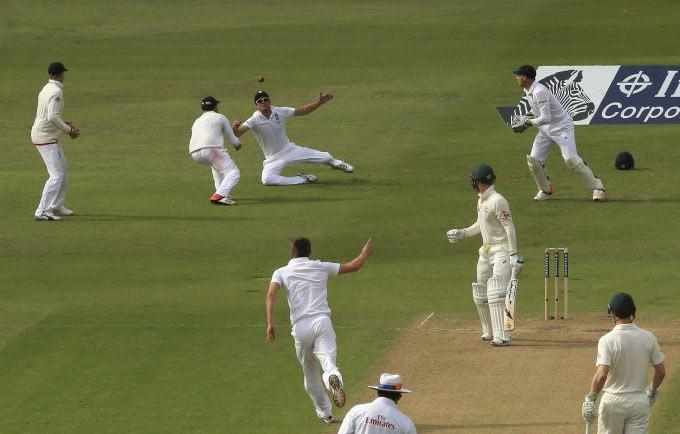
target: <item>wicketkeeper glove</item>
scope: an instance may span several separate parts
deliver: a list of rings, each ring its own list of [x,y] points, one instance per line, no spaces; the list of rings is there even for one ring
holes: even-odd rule
[[[657,390],[653,393],[652,393],[651,389],[648,389],[646,393],[648,398],[650,407],[652,407],[657,399],[662,397],[662,395],[661,391]]]
[[[532,125],[531,118],[534,116],[530,113],[514,117],[513,121],[511,125],[512,128],[515,133],[522,133]]]
[[[585,422],[590,423],[594,422],[598,415],[597,409],[595,404],[598,394],[594,392],[585,397],[582,407],[582,415]]]

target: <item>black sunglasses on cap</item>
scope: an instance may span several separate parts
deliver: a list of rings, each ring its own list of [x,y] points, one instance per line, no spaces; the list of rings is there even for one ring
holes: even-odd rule
[[[270,102],[270,98],[268,97],[263,97],[258,99],[254,102],[257,104],[266,103],[266,102]]]

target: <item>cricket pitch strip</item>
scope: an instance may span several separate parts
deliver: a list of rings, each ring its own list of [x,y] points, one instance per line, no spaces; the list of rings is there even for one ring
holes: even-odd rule
[[[511,346],[496,348],[480,340],[479,322],[476,318],[437,314],[421,325],[427,314],[400,336],[392,352],[367,379],[371,379],[381,372],[398,372],[404,380],[404,385],[414,390],[400,401],[399,406],[415,423],[419,433],[581,433],[585,428],[580,409],[594,373],[598,339],[612,328],[605,315],[578,315],[569,321],[547,322],[540,318],[520,318]],[[640,319],[636,323],[656,334],[670,369],[665,380],[671,380],[678,371],[673,366],[680,350],[680,319]],[[367,390],[364,403],[375,396]],[[654,428],[654,407],[651,421]]]

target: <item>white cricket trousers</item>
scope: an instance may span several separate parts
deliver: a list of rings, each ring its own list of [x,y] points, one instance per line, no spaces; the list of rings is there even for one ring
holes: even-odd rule
[[[45,184],[40,202],[35,212],[36,217],[44,212],[52,213],[52,208],[64,206],[66,197],[68,180],[68,168],[65,156],[62,147],[58,143],[43,145],[35,145],[41,155],[48,171],[49,177]]]
[[[553,133],[547,133],[540,129],[534,140],[530,155],[541,162],[545,162],[549,152],[555,143],[560,149],[562,156],[565,161],[570,158],[579,158],[576,147],[574,131],[574,127],[567,127]]]
[[[484,245],[479,249],[479,256],[477,266],[477,284],[487,289],[485,294],[476,294],[478,300],[475,300],[482,323],[482,329],[484,334],[492,331],[494,339],[508,340],[512,337],[509,331],[504,330],[504,315],[506,288],[511,275],[511,269],[509,252],[507,243],[492,246]],[[493,286],[490,281],[491,278],[495,278]],[[476,297],[473,289],[473,298]]]
[[[304,377],[304,386],[315,408],[317,416],[321,418],[332,415],[332,404],[325,390],[330,390],[329,379],[330,375],[337,375],[342,385],[342,377],[336,365],[337,352],[336,337],[330,318],[325,313],[298,320],[293,326],[291,334],[294,338],[297,358],[302,366]],[[321,375],[320,366],[323,373]]]
[[[212,147],[200,149],[191,153],[192,158],[199,164],[211,165],[215,188],[215,193],[228,198],[230,192],[238,183],[240,179],[240,171],[233,160],[224,148]]]
[[[648,432],[650,407],[647,397],[643,396],[638,400],[628,400],[613,394],[606,393],[602,396],[599,408],[598,430],[598,434],[643,434]]]
[[[302,184],[307,182],[299,176],[291,177],[286,177],[280,175],[285,167],[292,164],[303,163],[308,163],[323,164],[331,166],[339,164],[339,160],[334,159],[330,153],[318,151],[313,149],[298,146],[291,143],[289,147],[265,159],[263,163],[262,178],[263,185],[291,185]]]
[[[497,277],[504,289],[506,287],[511,275],[511,269],[509,253],[507,244],[498,244],[500,245],[489,246],[483,245],[479,250],[479,256],[477,266],[477,283],[486,286],[488,281],[491,277]]]

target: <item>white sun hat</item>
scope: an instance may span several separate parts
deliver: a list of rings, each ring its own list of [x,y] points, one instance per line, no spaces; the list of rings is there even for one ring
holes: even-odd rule
[[[410,393],[412,390],[402,388],[402,381],[400,375],[397,374],[383,373],[380,378],[379,384],[376,386],[367,386],[372,389],[389,392],[406,393]]]

